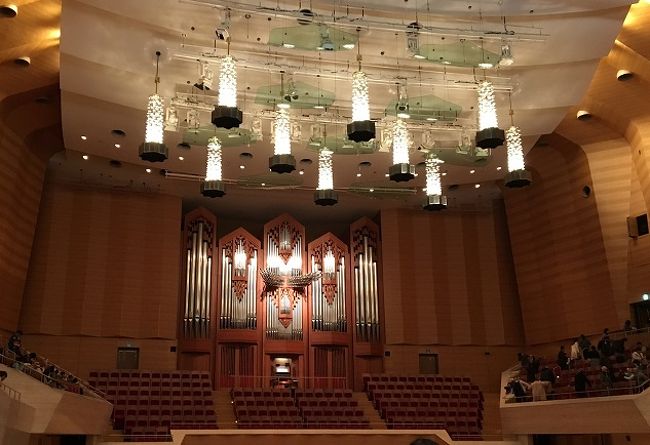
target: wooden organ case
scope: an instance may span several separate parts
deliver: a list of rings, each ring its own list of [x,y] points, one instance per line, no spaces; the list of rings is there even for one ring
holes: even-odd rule
[[[280,371],[298,386],[322,388],[362,388],[362,373],[383,371],[383,312],[379,228],[373,221],[364,217],[350,225],[350,246],[329,232],[306,244],[305,227],[289,215],[283,214],[265,224],[261,241],[242,227],[216,240],[217,219],[209,211],[200,208],[188,213],[184,220],[181,280],[178,364],[180,369],[211,370],[216,387],[268,387],[277,383]]]

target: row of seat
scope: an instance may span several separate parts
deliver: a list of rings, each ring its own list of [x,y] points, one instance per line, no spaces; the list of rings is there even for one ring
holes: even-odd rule
[[[210,380],[210,373],[203,371],[175,370],[165,371],[125,370],[93,370],[89,372],[89,379],[120,380],[120,379],[137,378],[146,379],[157,378],[166,379],[166,380],[175,378],[191,380],[195,379]]]
[[[369,382],[367,386],[367,391],[384,390],[430,391],[438,390],[441,391],[457,391],[478,390],[478,385],[473,385],[469,382],[451,383],[452,382],[438,383],[395,383],[373,382]]]
[[[351,398],[352,396],[352,391],[348,389],[297,389],[292,392],[286,389],[271,389],[249,388],[231,388],[231,398],[248,397],[253,397],[257,398],[266,397],[271,397],[275,398],[282,397],[300,398],[307,397],[314,397],[318,398],[322,397],[327,398],[338,397]]]
[[[166,389],[155,389],[149,390],[148,388],[142,389],[134,388],[130,390],[123,389],[119,390],[111,389],[103,392],[108,396],[116,400],[141,397],[156,399],[177,399],[203,397],[212,396],[212,390],[206,389],[183,390],[179,389],[172,390]]]
[[[480,404],[476,401],[466,401],[452,400],[448,401],[430,400],[419,400],[415,399],[407,400],[390,400],[384,399],[379,403],[377,408],[380,412],[385,409],[391,408],[392,409],[398,408],[402,410],[406,410],[410,408],[423,409],[434,408],[432,409],[457,410],[479,410],[480,414]]]
[[[474,400],[480,402],[483,400],[482,395],[480,391],[454,392],[429,392],[411,391],[411,392],[391,390],[386,390],[384,391],[375,391],[368,393],[369,399],[377,406],[378,402],[383,399],[404,399],[408,400],[413,399],[424,399],[445,400],[449,400],[453,399],[458,400]]]
[[[96,388],[105,392],[109,390],[114,390],[139,388],[143,389],[165,387],[171,389],[179,388],[196,389],[212,389],[210,380],[191,380],[187,381],[180,379],[148,379],[144,380],[134,379],[130,379],[117,381],[111,380],[106,380],[90,379],[89,384]]]
[[[424,417],[415,419],[408,416],[396,416],[386,420],[388,429],[445,429],[454,440],[469,439],[480,439],[482,429],[480,424],[474,420],[458,419],[450,419],[446,418],[442,419],[433,417],[425,418]]]
[[[204,397],[200,396],[195,398],[178,398],[180,399],[173,398],[169,399],[147,398],[141,397],[116,400],[107,397],[106,399],[116,407],[132,407],[143,406],[155,408],[178,406],[202,406],[200,405],[208,406],[212,406],[214,402],[212,397]]]
[[[462,376],[423,375],[401,375],[379,374],[364,374],[362,378],[364,382],[391,382],[395,383],[400,382],[409,382],[414,383],[419,382],[423,383],[446,382],[469,382],[472,380],[468,377]]]

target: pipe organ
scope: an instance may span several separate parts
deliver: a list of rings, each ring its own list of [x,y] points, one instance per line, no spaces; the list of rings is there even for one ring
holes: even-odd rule
[[[183,320],[183,332],[185,338],[209,338],[211,327],[212,284],[214,229],[214,225],[203,218],[196,218],[190,222],[186,230],[185,250],[186,260]]]
[[[275,376],[274,364],[284,361],[291,363],[291,378],[299,378],[300,384],[309,387],[339,387],[360,386],[362,373],[383,357],[381,326],[382,309],[378,226],[364,217],[350,226],[350,247],[330,232],[306,244],[305,227],[288,215],[281,215],[265,224],[261,241],[241,227],[216,240],[217,219],[205,209],[197,209],[187,214],[184,219],[181,292],[179,300],[179,369],[213,370],[217,386],[227,387],[237,385],[268,386]]]
[[[380,305],[378,264],[379,260],[378,251],[378,228],[369,220],[364,224],[351,229],[351,240],[353,260],[353,287],[355,310],[355,327],[357,340],[367,342],[380,342]]]
[[[221,239],[219,246],[221,261],[220,273],[221,272],[219,299],[220,304],[219,317],[219,329],[249,329],[253,330],[257,328],[258,269],[258,260],[261,249],[260,243],[249,233],[243,229],[239,229]]]
[[[347,247],[332,234],[327,234],[317,240],[309,244],[309,253],[310,271],[320,273],[320,277],[313,282],[311,289],[311,322],[313,331],[324,331],[347,332],[347,287],[346,283],[347,277]]]
[[[286,280],[301,276],[303,272],[304,228],[294,220],[288,216],[277,218],[265,226],[265,268],[269,273]],[[278,340],[303,340],[303,313],[305,304],[303,291],[301,288],[284,285],[271,290],[266,288],[262,297],[266,300],[266,307],[265,334],[267,338]]]

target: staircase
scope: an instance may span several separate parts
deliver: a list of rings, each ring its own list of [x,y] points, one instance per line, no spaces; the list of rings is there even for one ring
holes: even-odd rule
[[[217,419],[217,424],[219,429],[237,429],[236,419],[234,413],[230,391],[229,389],[222,389],[213,392],[214,398],[214,406]]]
[[[368,399],[366,393],[360,392],[353,392],[353,399],[357,401],[359,407],[364,410],[364,414],[369,421],[371,429],[387,429],[386,425],[384,421],[380,416],[379,413]]]

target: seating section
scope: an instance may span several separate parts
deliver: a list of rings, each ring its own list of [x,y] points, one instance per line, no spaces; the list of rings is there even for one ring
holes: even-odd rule
[[[607,389],[600,379],[601,369],[600,363],[593,363],[588,360],[579,360],[572,363],[572,368],[564,371],[551,360],[547,359],[540,359],[540,368],[546,366],[552,369],[557,378],[556,382],[553,386],[552,392],[549,395],[551,399],[558,400],[572,399],[577,397],[575,391],[574,382],[575,376],[579,371],[583,371],[592,385],[588,387],[585,395],[588,397],[593,397],[619,395],[630,395],[640,391],[636,387],[637,383],[634,379],[630,380],[625,380],[622,376],[630,364],[626,362],[620,363],[615,363],[611,366],[615,380],[613,384],[613,388]],[[527,373],[525,369],[520,369],[519,376],[522,380],[527,381]]]
[[[285,389],[248,389],[236,388],[231,391],[234,411],[237,421],[238,427],[243,429],[266,428],[272,429],[305,428],[315,429],[320,428],[369,428],[369,422],[355,400],[350,390],[332,390],[322,389],[289,391]]]
[[[126,436],[132,436],[135,441],[152,441],[171,440],[169,433],[170,428],[189,429],[213,429],[217,427],[213,403],[213,395],[209,373],[204,372],[190,371],[160,371],[114,370],[112,371],[91,371],[89,381],[106,394],[107,400],[114,404],[113,419],[115,429],[123,430]]]
[[[364,383],[366,394],[390,429],[445,429],[455,439],[480,439],[482,428],[483,397],[477,385],[473,385],[468,377],[449,377],[434,375],[400,376],[380,374],[376,375],[364,375]]]

